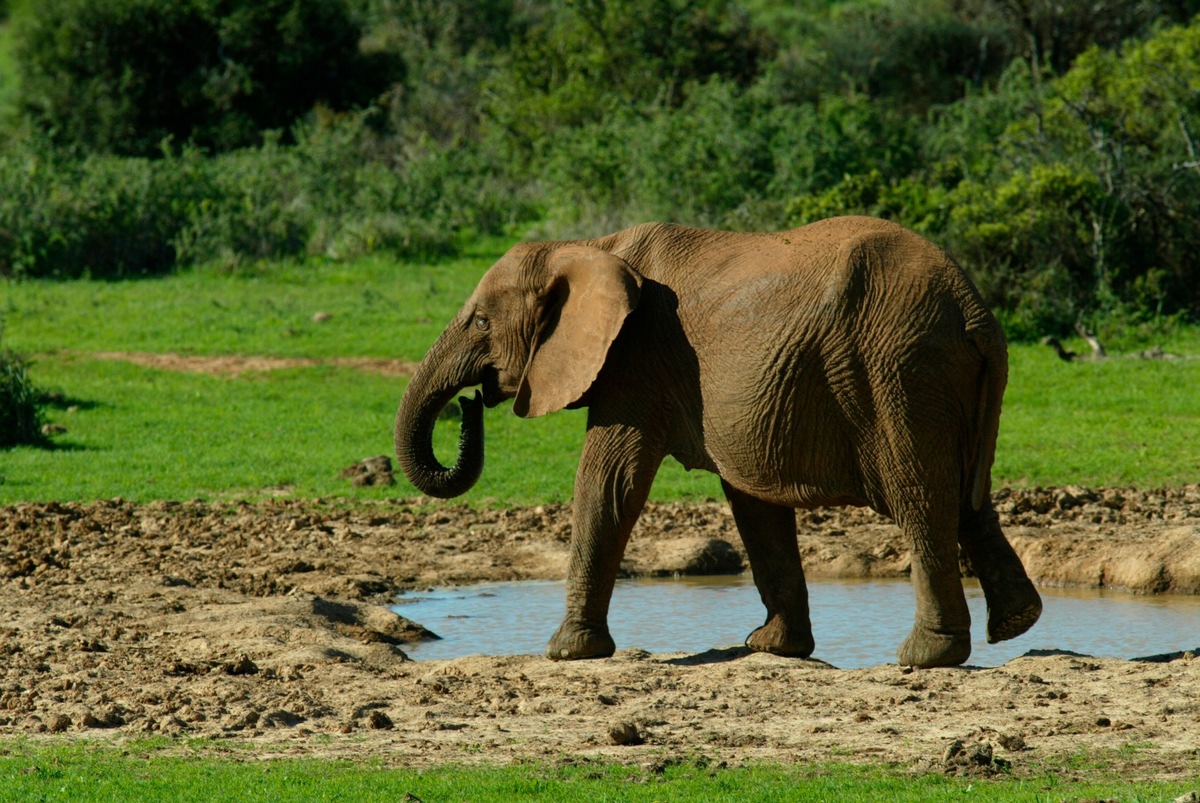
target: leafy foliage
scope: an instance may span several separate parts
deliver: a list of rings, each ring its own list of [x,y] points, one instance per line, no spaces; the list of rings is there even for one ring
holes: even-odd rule
[[[100,3],[89,0],[46,0],[34,4],[23,20],[17,53],[23,106],[30,122],[59,142],[93,152],[153,156],[167,138],[222,150],[256,143],[263,129],[285,129],[319,102],[338,109],[365,102],[383,90],[398,75],[390,59],[366,56],[358,50],[361,31],[342,0],[112,0]]]
[[[26,359],[7,348],[0,348],[0,449],[21,444],[41,444],[45,439],[41,431],[41,394],[34,386],[28,376]]]
[[[485,112],[508,133],[519,147],[532,148],[560,130],[655,106],[674,107],[685,101],[689,86],[718,76],[746,86],[754,80],[771,47],[769,39],[743,16],[732,12],[730,5],[709,0],[577,0],[562,5],[549,4],[518,35],[489,88]]]
[[[338,259],[381,250],[403,255],[432,255],[456,252],[463,234],[496,234],[516,217],[530,214],[503,177],[474,148],[413,150],[403,158],[377,149],[378,139],[362,116],[349,116],[295,129],[296,143],[287,147],[271,136],[259,146],[206,158],[194,148],[166,152],[160,159],[90,155],[81,160],[36,140],[0,154],[0,276],[124,278],[168,272],[177,265],[217,261],[228,267],[263,259],[320,254]]]

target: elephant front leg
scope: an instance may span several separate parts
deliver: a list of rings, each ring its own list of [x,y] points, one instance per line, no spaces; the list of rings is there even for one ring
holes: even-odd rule
[[[810,619],[806,584],[798,548],[794,509],[771,504],[742,493],[722,480],[723,489],[730,503],[734,518],[751,564],[753,578],[767,612],[766,622],[747,637],[746,646],[753,650],[785,656],[807,658],[812,654],[814,647]]]
[[[662,454],[651,448],[639,429],[623,425],[595,426],[589,419],[589,429],[575,485],[573,524],[567,582],[567,613],[547,646],[547,657],[556,660],[570,660],[611,656],[616,649],[607,624],[608,609],[620,564],[631,531],[644,505]]]

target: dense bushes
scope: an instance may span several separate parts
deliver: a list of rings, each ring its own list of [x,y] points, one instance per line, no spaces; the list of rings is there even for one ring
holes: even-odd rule
[[[508,186],[470,146],[451,151],[427,147],[405,157],[378,151],[377,138],[359,115],[298,128],[295,145],[285,146],[271,136],[260,146],[207,157],[194,148],[167,152],[158,159],[93,155],[78,160],[52,147],[29,142],[0,154],[0,275],[117,278],[165,272],[178,265],[217,261],[230,267],[244,260],[320,254],[338,258],[381,250],[410,256],[452,253],[464,233],[499,233],[517,217],[531,215]]]
[[[650,218],[741,229],[776,229],[837,214],[866,213],[898,220],[939,242],[964,263],[1018,338],[1042,335],[1101,320],[1136,321],[1175,314],[1200,315],[1200,21],[1169,27],[1199,10],[1197,0],[1030,0],[933,0],[784,4],[755,0],[616,0],[532,1],[317,0],[111,0],[49,0],[17,27],[28,133],[0,152],[0,274],[125,277],[173,269],[175,265],[319,254],[335,258],[379,250],[400,254],[445,254],[470,232],[553,237],[593,235]],[[163,49],[196,24],[187,48]],[[406,73],[365,70],[371,64],[406,65]],[[144,18],[144,38],[118,48],[131,35]],[[361,107],[350,114],[330,111],[337,103]]]
[[[22,19],[17,38],[21,101],[28,121],[57,142],[92,152],[153,156],[166,139],[222,150],[256,143],[264,129],[286,129],[319,102],[338,110],[368,102],[399,77],[399,65],[380,54],[366,55],[358,47],[363,32],[342,0],[37,0]]]

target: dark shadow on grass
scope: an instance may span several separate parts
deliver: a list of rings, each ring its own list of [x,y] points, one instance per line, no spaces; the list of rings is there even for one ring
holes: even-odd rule
[[[69,396],[63,391],[59,390],[42,391],[39,395],[38,402],[41,406],[66,411],[72,409],[79,411],[90,411],[103,406],[100,402],[80,399]]]
[[[67,441],[60,442],[44,435],[40,435],[35,439],[31,439],[18,443],[0,445],[0,453],[7,452],[17,448],[33,448],[51,452],[77,452],[88,451],[89,447],[80,444]]]

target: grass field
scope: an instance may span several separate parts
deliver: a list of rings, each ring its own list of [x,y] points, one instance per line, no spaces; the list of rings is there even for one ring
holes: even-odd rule
[[[101,351],[328,359],[350,357],[418,360],[472,289],[479,276],[502,250],[500,243],[485,243],[461,259],[435,264],[399,264],[376,258],[344,264],[272,265],[232,274],[209,270],[138,282],[7,282],[0,286],[4,345],[33,356],[32,379],[61,399],[46,412],[49,421],[66,427],[51,449],[30,447],[8,450],[0,464],[0,501],[254,497],[279,494],[373,498],[417,495],[404,481],[391,488],[354,489],[338,472],[358,459],[391,452],[391,420],[406,380],[335,364],[219,376],[167,370],[92,356]],[[1101,362],[1064,363],[1041,344],[1014,344],[1010,350],[1011,371],[994,479],[998,485],[1170,485],[1200,480],[1200,359],[1150,360],[1118,355]],[[463,499],[470,503],[522,504],[569,499],[586,413],[566,411],[529,422],[515,418],[506,406],[486,414],[488,462],[481,482]],[[719,483],[710,474],[686,472],[669,459],[655,482],[654,500],[719,498]],[[1200,356],[1200,329],[1178,329],[1162,343],[1171,352]],[[449,419],[438,426],[437,445],[445,461],[453,455],[458,423]]]
[[[976,799],[992,801],[1102,800],[1145,801],[1170,800],[1192,788],[1187,782],[1132,783],[1108,776],[1093,760],[1080,757],[1079,767],[1051,769],[1032,777],[965,778],[933,774],[914,776],[895,768],[871,768],[854,765],[714,767],[706,760],[675,757],[648,768],[587,761],[491,768],[450,766],[424,770],[402,769],[371,761],[356,762],[283,759],[236,761],[236,747],[226,747],[227,758],[203,758],[180,753],[176,745],[146,742],[119,749],[81,745],[46,747],[20,743],[0,745],[0,801],[50,800],[259,801],[411,800],[435,801],[592,800],[619,801],[846,801],[952,801]],[[1096,778],[1088,781],[1074,780],[1081,770]]]

